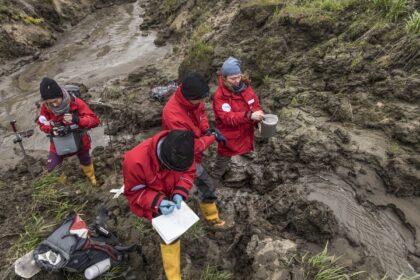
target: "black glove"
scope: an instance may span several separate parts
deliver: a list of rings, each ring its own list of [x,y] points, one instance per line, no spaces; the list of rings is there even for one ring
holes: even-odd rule
[[[226,139],[222,134],[217,128],[210,128],[209,130],[211,134],[215,135],[216,139],[219,143],[221,142],[225,145],[227,144],[227,140]]]
[[[80,119],[79,116],[73,114],[72,117],[72,123],[77,124],[79,124]]]

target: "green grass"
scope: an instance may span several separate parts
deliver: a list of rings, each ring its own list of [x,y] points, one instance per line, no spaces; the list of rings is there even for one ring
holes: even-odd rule
[[[57,210],[56,209],[56,214],[54,220],[56,223],[60,223],[64,218],[70,211],[74,211],[80,215],[84,210],[87,204],[87,201],[81,205],[77,205],[73,203],[67,201],[63,201],[65,202],[60,203]]]
[[[149,236],[149,235],[153,233],[153,229],[151,226],[149,221],[144,218],[142,218],[135,216],[131,216],[130,219],[133,223],[133,225],[134,227],[141,237]]]
[[[323,10],[315,5],[310,4],[302,5],[289,4],[283,8],[279,8],[277,7],[270,19],[271,23],[275,23],[285,18],[294,19],[298,20],[301,23],[305,23],[311,25],[315,24],[319,24],[323,22],[329,22],[334,23],[334,14],[327,11]]]
[[[199,221],[193,225],[185,234],[185,237],[190,240],[194,241],[195,240],[199,240],[203,238],[205,234],[204,228],[202,223]]]
[[[420,12],[416,11],[414,11],[409,17],[406,21],[406,23],[405,28],[408,34],[412,34],[419,35],[420,33]]]
[[[397,142],[392,142],[391,144],[390,142],[386,149],[387,154],[391,155],[395,155],[401,152],[401,149]]]
[[[2,190],[6,189],[7,185],[6,182],[5,182],[1,180],[0,181],[0,190]]]
[[[199,279],[202,280],[228,280],[233,279],[233,275],[231,273],[224,271],[218,271],[216,267],[207,265],[205,269],[202,272]]]
[[[76,187],[77,193],[86,194],[92,189],[92,187],[89,181],[84,178],[80,178],[74,185],[75,189]]]
[[[111,268],[111,269],[96,279],[106,280],[109,280],[124,279],[124,273],[127,269],[127,267],[123,265],[116,265],[112,267]],[[83,280],[87,279],[83,276],[83,273],[76,273],[66,272],[65,271],[64,276],[66,280]]]
[[[51,172],[43,175],[35,180],[33,183],[33,192],[32,197],[35,202],[39,202],[46,206],[58,203],[58,201],[60,194],[58,187],[59,183],[59,178],[55,172]]]
[[[39,25],[40,24],[44,22],[45,20],[42,18],[35,18],[31,16],[26,15],[22,15],[20,16],[23,21],[27,24]]]
[[[404,15],[407,11],[408,5],[407,0],[371,0],[372,5],[375,9],[380,11],[385,18],[392,22],[395,22]]]
[[[213,55],[214,49],[213,51],[213,47],[203,42],[198,41],[193,44],[192,45],[189,52],[189,56],[192,58],[199,59],[206,59]]]
[[[171,11],[176,8],[178,4],[178,0],[165,0],[161,2],[160,8],[166,13]]]
[[[354,272],[348,272],[346,268],[338,264],[339,257],[332,255],[328,255],[328,242],[324,249],[319,253],[310,257],[308,253],[302,256],[303,257],[293,256],[285,262],[288,267],[298,266],[302,268],[304,273],[304,280],[329,280],[333,279],[342,280],[356,280],[363,279],[359,276],[366,273],[364,271]]]
[[[24,227],[24,232],[20,234],[19,238],[12,246],[9,251],[9,262],[12,262],[18,258],[24,255],[32,250],[46,237],[47,233],[55,224],[46,224],[43,218],[33,215],[30,220],[28,220]]]
[[[105,101],[110,100],[114,100],[120,98],[123,94],[123,90],[119,88],[115,87],[108,87],[102,92],[101,96]]]
[[[127,269],[127,267],[123,265],[116,265],[112,267],[111,268],[111,269],[101,276],[101,279],[106,280],[112,280],[119,279],[123,279],[123,274]]]
[[[70,199],[68,193],[62,191],[60,187],[59,178],[54,171],[43,175],[35,180],[33,184],[33,192],[32,197],[33,201],[32,205],[34,210],[46,208],[46,212],[54,214],[54,221],[57,223],[61,222],[64,217],[71,211],[73,210],[79,213],[83,212],[86,206],[86,200],[83,204],[78,204],[74,199]],[[76,184],[76,188],[78,188],[79,184]]]
[[[192,38],[193,41],[200,41],[204,35],[205,35],[211,32],[212,30],[213,29],[211,24],[206,22],[201,24],[200,24],[194,31],[191,38]]]
[[[262,6],[267,5],[275,5],[279,4],[284,3],[287,1],[285,0],[250,0],[246,1],[243,1],[242,5],[241,3],[241,8],[244,8],[253,6],[257,6],[262,5]]]
[[[347,8],[355,5],[359,3],[359,0],[306,0],[305,2],[304,0],[305,6],[310,6],[314,7],[319,8],[326,11],[337,12],[341,11]]]

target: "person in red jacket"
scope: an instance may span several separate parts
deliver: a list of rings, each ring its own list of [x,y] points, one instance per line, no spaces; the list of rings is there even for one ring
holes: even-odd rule
[[[222,227],[225,223],[219,216],[218,210],[216,204],[217,197],[215,193],[216,189],[213,180],[201,164],[203,155],[203,151],[207,149],[215,140],[220,141],[225,141],[223,135],[213,129],[210,129],[207,116],[205,110],[204,102],[208,97],[209,93],[209,89],[208,85],[202,76],[196,73],[190,73],[184,79],[163,109],[162,118],[163,129],[183,129],[190,130],[194,133],[195,141],[195,160],[197,170],[195,184],[199,192],[200,204],[200,208],[206,221],[213,227]]]
[[[45,77],[40,84],[40,91],[43,102],[41,106],[40,113],[37,122],[41,130],[53,137],[58,136],[60,128],[76,127],[83,130],[82,135],[82,147],[75,153],[58,155],[52,137],[51,139],[50,150],[48,156],[47,168],[49,173],[54,170],[61,171],[60,181],[64,183],[66,177],[62,171],[62,163],[64,158],[73,155],[77,155],[83,171],[94,187],[96,184],[96,180],[93,163],[89,154],[90,147],[90,138],[85,131],[99,125],[99,118],[91,110],[84,101],[78,98],[70,95],[65,89],[61,87],[52,79]]]
[[[161,214],[166,215],[171,213],[175,207],[180,208],[181,202],[187,198],[192,186],[194,179],[196,170],[194,162],[194,136],[193,132],[186,130],[173,130],[169,131],[165,130],[146,140],[126,153],[123,160],[124,192],[132,212],[139,217],[143,217],[149,220]],[[181,280],[180,259],[180,239],[168,245],[161,243],[160,247],[165,273],[169,280]]]
[[[264,119],[264,113],[261,108],[259,99],[251,87],[249,79],[241,73],[241,62],[234,57],[230,57],[223,62],[218,87],[215,93],[213,101],[213,108],[215,116],[216,126],[227,140],[227,145],[222,145],[219,143],[217,150],[217,155],[213,173],[219,181],[226,171],[231,156],[246,154],[254,150],[254,126]]]

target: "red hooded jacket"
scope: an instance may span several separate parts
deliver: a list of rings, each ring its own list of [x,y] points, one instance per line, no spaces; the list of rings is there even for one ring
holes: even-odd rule
[[[215,135],[205,135],[204,132],[209,129],[209,125],[203,102],[195,105],[190,103],[183,95],[181,91],[181,85],[180,85],[164,107],[162,115],[162,121],[163,129],[170,130],[176,129],[187,130],[191,130],[195,136],[194,148],[195,146],[195,160],[198,164],[202,162],[202,154],[215,140]]]
[[[75,110],[78,112],[79,120],[79,127],[85,129],[90,129],[95,127],[99,125],[99,119],[96,115],[88,106],[84,101],[76,97],[75,97],[70,100],[70,113],[75,114]],[[55,123],[62,122],[64,115],[56,116],[53,113],[47,106],[45,103],[42,103],[39,117],[37,122],[41,130],[47,134],[51,134],[52,127],[49,122],[52,121]],[[89,150],[91,146],[90,145],[90,139],[89,135],[85,134],[82,138],[83,144],[82,150]],[[52,140],[50,146],[50,151],[55,153],[56,152],[54,144]],[[66,127],[72,124],[64,124]]]
[[[227,140],[227,145],[218,144],[218,154],[224,156],[231,156],[244,154],[254,150],[254,128],[255,122],[250,120],[250,112],[261,110],[260,102],[257,96],[248,84],[247,87],[242,93],[238,94],[231,91],[223,85],[222,77],[220,75],[218,87],[215,93],[213,101],[213,108],[215,116],[216,126]]]
[[[171,200],[175,194],[179,194],[186,198],[192,187],[196,170],[194,162],[187,171],[181,172],[161,168],[157,155],[157,145],[160,139],[166,136],[169,131],[163,131],[148,139],[138,145],[124,155],[123,164],[124,188],[124,193],[129,203],[130,208],[135,215],[151,220],[154,215],[158,213],[160,202],[165,198]]]

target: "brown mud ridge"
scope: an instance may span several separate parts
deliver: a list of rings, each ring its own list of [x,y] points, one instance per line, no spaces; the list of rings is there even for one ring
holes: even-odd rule
[[[276,136],[270,139],[256,138],[256,152],[254,157],[235,157],[218,191],[221,214],[230,226],[225,231],[214,231],[204,226],[203,232],[182,236],[182,274],[196,280],[207,264],[231,272],[234,279],[303,279],[300,267],[289,268],[283,259],[297,253],[321,251],[328,240],[331,253],[342,256],[341,261],[352,271],[364,270],[377,280],[387,271],[392,279],[403,273],[413,275],[420,270],[420,128],[420,70],[419,41],[405,37],[402,26],[374,26],[364,6],[353,7],[355,13],[333,15],[319,11],[319,18],[304,13],[294,14],[282,5],[264,4],[242,5],[237,1],[219,1],[215,4],[204,1],[176,1],[177,5],[165,6],[166,1],[149,1],[145,6],[147,16],[142,28],[154,27],[161,28],[159,45],[168,41],[178,45],[173,51],[172,58],[185,57],[179,68],[179,75],[195,68],[211,79],[213,90],[217,76],[217,69],[227,56],[233,55],[241,58],[265,109],[280,116]],[[123,153],[160,128],[160,114],[164,104],[150,99],[150,88],[173,79],[173,75],[163,71],[165,65],[152,65],[133,72],[125,79],[92,93],[91,107],[104,119],[107,115],[111,125],[106,131],[114,137],[113,149],[98,147],[92,152],[100,187],[75,191],[75,187],[83,176],[75,161],[68,162],[69,182],[64,188],[68,193],[67,200],[89,205],[107,204],[112,213],[110,224],[124,243],[139,242],[143,245],[148,264],[142,266],[137,256],[130,259],[125,277],[129,279],[164,279],[156,235],[148,224],[137,226],[123,198],[114,201],[108,191],[122,185],[121,160]],[[31,179],[25,165],[21,163],[14,169],[2,174],[1,179],[8,187],[1,187],[0,223],[3,229],[0,251],[4,256],[23,230],[25,222],[30,216],[32,194]],[[210,169],[215,155],[215,146],[206,153],[206,164]],[[212,46],[201,53],[194,49],[197,33],[203,46]],[[40,159],[31,164],[39,175],[46,164]],[[36,279],[63,279],[61,274],[40,274]],[[13,278],[4,258],[0,263],[3,275]],[[197,198],[193,193],[188,203],[198,212]],[[84,212],[87,219],[94,217],[94,207],[87,207]],[[46,219],[51,219],[54,215],[44,208]],[[208,106],[209,120],[214,118]],[[358,14],[363,20],[356,25],[357,19]],[[127,134],[133,136],[121,141]]]

